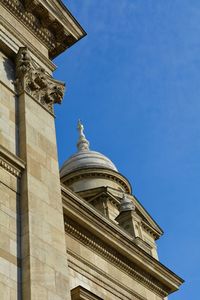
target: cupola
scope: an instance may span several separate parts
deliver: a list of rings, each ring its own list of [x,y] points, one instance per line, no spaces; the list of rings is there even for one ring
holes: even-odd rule
[[[131,188],[130,184],[126,178],[118,172],[117,168],[111,160],[104,155],[98,152],[90,150],[90,144],[86,137],[84,133],[84,127],[79,120],[77,129],[78,129],[79,136],[77,144],[77,152],[67,159],[64,163],[60,170],[60,174],[61,182],[75,192],[79,192],[96,188],[101,187],[110,187],[123,192],[131,193]]]

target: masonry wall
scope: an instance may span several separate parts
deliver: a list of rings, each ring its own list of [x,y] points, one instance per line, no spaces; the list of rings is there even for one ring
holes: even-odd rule
[[[15,64],[16,54],[12,52],[13,61],[2,52],[0,58],[0,158],[0,232],[1,236],[0,243],[0,291],[2,300],[15,299],[54,299],[59,300],[70,299],[68,283],[68,278],[66,252],[62,206],[58,165],[54,118],[53,114],[48,111],[33,97],[24,91],[17,95],[15,91]],[[15,174],[15,168],[18,160],[23,162],[25,167],[21,174]],[[37,60],[37,65],[42,65],[39,60]],[[9,164],[5,163],[9,157]]]
[[[17,114],[18,106],[17,97],[15,93],[14,87],[15,73],[15,69],[14,62],[10,59],[2,52],[0,50],[0,144],[6,148],[14,154],[18,154],[18,129]]]
[[[21,279],[20,258],[20,233],[19,210],[19,179],[8,170],[8,166],[4,165],[4,168],[1,164],[0,169],[0,291],[2,300],[12,299],[13,300],[20,296],[20,283]],[[6,150],[14,155],[18,154],[18,122],[17,118],[18,104],[18,100],[14,91],[15,70],[13,61],[6,56],[3,52],[0,52],[0,145],[4,147]]]
[[[24,94],[20,98],[20,135],[21,141],[20,146],[20,150],[22,157],[26,162],[26,169],[22,179],[22,210],[22,239],[23,293],[26,298],[31,298],[35,299],[40,298],[46,299],[51,293],[55,298],[57,293],[60,298],[65,300],[64,291],[58,289],[58,283],[60,280],[64,286],[65,275],[62,264],[62,250],[65,246],[63,236],[63,223],[58,176],[57,155],[55,140],[54,118],[47,112],[30,97]]]
[[[108,260],[107,260],[88,247],[84,245],[79,241],[74,238],[67,233],[66,236],[66,242],[68,245],[68,262],[69,266],[70,286],[70,290],[80,285],[105,300],[117,300],[121,299],[128,300],[146,300],[144,299],[153,300],[159,300],[163,299],[162,297],[157,295],[153,292],[137,281],[127,273],[123,271]]]

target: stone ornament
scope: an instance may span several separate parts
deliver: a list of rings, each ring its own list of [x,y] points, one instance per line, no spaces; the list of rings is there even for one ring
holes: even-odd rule
[[[123,197],[120,204],[120,212],[127,211],[135,211],[135,206],[133,202],[124,194],[123,193]]]
[[[42,43],[46,45],[49,51],[49,55],[51,59],[55,57],[62,52],[67,48],[74,44],[77,40],[77,38],[67,30],[63,27],[62,23],[52,15],[44,6],[43,1],[35,0],[0,0],[0,2],[7,8],[11,10],[13,14],[33,32],[40,39]]]
[[[78,151],[89,150],[89,142],[86,138],[84,132],[84,127],[80,120],[78,122],[77,129],[79,133],[79,139],[77,143],[77,145]]]
[[[57,103],[60,104],[64,95],[65,85],[64,83],[56,80],[47,74],[43,68],[37,66],[37,65],[32,59],[27,47],[21,47],[18,52],[16,59],[16,79],[15,84],[17,92],[19,95],[24,92],[26,92],[49,111],[53,114],[53,104]]]

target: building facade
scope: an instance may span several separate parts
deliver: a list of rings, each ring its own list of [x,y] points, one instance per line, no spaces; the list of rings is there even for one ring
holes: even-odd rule
[[[54,118],[54,104],[62,102],[65,84],[53,78],[52,74],[55,68],[52,60],[87,34],[60,0],[0,0],[0,178],[0,299],[34,300],[93,299],[115,300],[119,299],[162,300],[179,288],[183,280],[158,261],[156,240],[164,233],[132,193],[131,186],[127,179],[119,173],[116,167],[107,157],[90,149],[82,123],[78,125],[79,136],[76,153],[66,160],[59,173]]]

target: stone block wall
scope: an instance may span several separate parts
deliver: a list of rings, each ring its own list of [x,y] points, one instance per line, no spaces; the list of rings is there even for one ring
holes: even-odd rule
[[[7,153],[14,157],[18,152],[18,125],[17,116],[18,106],[17,97],[14,89],[15,71],[14,62],[10,59],[2,52],[0,52],[0,148],[0,226],[0,284],[1,300],[13,299],[11,300],[17,299],[20,295],[21,268],[20,267],[20,229],[19,206],[19,180],[18,176],[15,172],[11,162],[9,164],[4,154]]]

